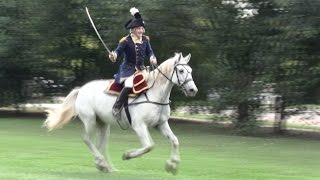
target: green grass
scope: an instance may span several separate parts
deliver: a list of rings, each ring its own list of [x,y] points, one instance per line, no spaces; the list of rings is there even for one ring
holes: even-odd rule
[[[191,119],[195,121],[201,121],[205,120],[206,121],[210,121],[220,123],[232,123],[232,119],[230,118],[217,115],[200,114],[196,114],[184,113],[173,112],[172,115],[172,117],[176,118],[187,119]],[[289,129],[297,129],[304,130],[315,131],[320,132],[320,127],[315,125],[305,124],[298,124],[287,122],[286,123],[286,128]],[[257,120],[258,126],[270,126],[270,127],[274,126],[274,120],[268,120],[270,121],[262,120]]]
[[[309,125],[303,124],[299,124],[287,123],[286,125],[286,129],[296,129],[302,131],[312,131],[320,133],[320,127],[318,126]],[[274,125],[275,124],[271,121],[258,121],[260,126],[266,126],[273,127]]]
[[[221,116],[217,115],[200,114],[183,113],[176,112],[172,112],[171,115],[171,116],[179,118],[185,118],[197,120],[211,120],[215,122],[231,122],[231,118]]]
[[[287,137],[262,136],[258,137],[237,136],[220,129],[216,129],[210,125],[204,124],[178,123],[170,125],[180,141],[181,155],[182,162],[177,176],[166,173],[164,169],[165,162],[169,157],[171,149],[169,142],[156,131],[152,130],[151,134],[156,144],[155,149],[142,157],[126,161],[121,160],[122,153],[129,149],[141,146],[133,131],[122,131],[117,127],[111,130],[109,153],[114,166],[120,171],[108,174],[99,172],[95,169],[94,160],[81,138],[82,126],[79,122],[74,122],[63,128],[49,133],[41,127],[42,121],[38,119],[26,119],[0,118],[0,179],[9,180],[45,180],[98,179],[174,179],[179,179],[242,180],[288,180],[303,180],[320,179],[320,160],[320,142],[315,140]]]

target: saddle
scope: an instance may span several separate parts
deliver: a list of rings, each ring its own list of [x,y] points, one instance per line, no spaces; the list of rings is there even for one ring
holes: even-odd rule
[[[139,94],[144,91],[148,90],[149,88],[147,83],[142,73],[138,73],[134,75],[133,82],[133,86],[132,90],[129,94],[129,96],[133,97]],[[124,85],[123,83],[121,84],[119,84],[115,83],[115,80],[112,80],[112,81],[108,86],[105,91],[105,93],[113,95],[118,96],[122,89],[123,89]]]

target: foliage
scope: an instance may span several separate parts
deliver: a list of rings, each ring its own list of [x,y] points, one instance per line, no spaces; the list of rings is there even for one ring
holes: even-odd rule
[[[124,24],[131,16],[128,11],[130,7],[135,6],[139,8],[146,23],[146,34],[151,37],[151,44],[160,63],[172,56],[174,52],[192,53],[192,59],[190,63],[193,68],[194,79],[200,91],[196,100],[206,101],[218,110],[228,107],[236,107],[238,116],[236,123],[243,123],[254,122],[254,114],[259,105],[259,95],[267,85],[274,84],[273,88],[275,92],[283,97],[287,106],[309,103],[319,104],[320,71],[319,50],[319,1],[315,0],[274,0],[270,1],[262,0],[240,0],[228,1],[224,0],[200,1],[183,0],[135,1],[101,1],[79,0],[65,1],[15,0],[1,2],[2,7],[0,22],[1,29],[0,40],[4,46],[0,46],[0,88],[1,92],[0,101],[2,105],[21,102],[33,98],[33,94],[39,90],[45,96],[64,95],[73,87],[82,85],[91,80],[103,78],[112,78],[121,61],[113,64],[106,58],[106,52],[93,30],[85,12],[85,6],[89,8],[93,19],[102,37],[106,42],[110,49],[114,49],[119,39],[129,32],[123,28]],[[182,101],[189,102],[177,89],[173,89],[172,99],[178,104]],[[26,81],[36,81],[37,88],[31,89],[31,95],[26,92]]]

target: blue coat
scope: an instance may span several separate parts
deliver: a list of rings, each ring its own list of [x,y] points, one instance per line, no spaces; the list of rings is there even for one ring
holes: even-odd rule
[[[142,36],[142,44],[138,43],[134,43],[131,36],[127,35],[120,40],[118,46],[115,51],[119,57],[123,54],[124,54],[123,62],[120,66],[119,70],[115,76],[116,83],[120,84],[120,78],[128,77],[134,74],[136,70],[142,70],[145,68],[144,64],[144,60],[147,56],[149,60],[150,56],[154,56],[154,53],[152,49],[150,44],[149,37],[147,36]]]

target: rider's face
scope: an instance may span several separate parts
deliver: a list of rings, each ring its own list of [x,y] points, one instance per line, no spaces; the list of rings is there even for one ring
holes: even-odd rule
[[[139,27],[133,28],[132,33],[135,35],[139,37],[143,37],[142,36],[145,30],[143,26],[141,26]]]

